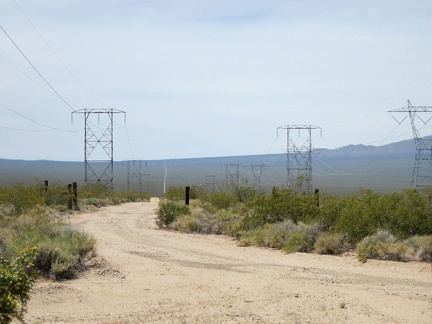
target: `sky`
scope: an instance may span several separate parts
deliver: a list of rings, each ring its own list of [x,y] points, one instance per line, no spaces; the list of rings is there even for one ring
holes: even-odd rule
[[[407,107],[407,99],[415,106],[432,106],[432,19],[432,2],[428,0],[335,1],[309,0],[207,0],[91,0],[0,0],[0,153],[0,158],[34,160],[83,161],[85,121],[79,111],[86,109],[125,111],[113,117],[113,160],[147,160],[285,153],[288,147],[284,126],[311,125],[322,129],[312,131],[312,147],[332,149],[352,144],[381,145],[413,138],[409,118],[400,123],[407,115],[403,112],[391,114],[387,111]],[[96,134],[103,133],[109,123],[108,115],[91,114],[87,126]],[[430,135],[432,122],[430,116],[421,118],[426,123],[417,126],[423,135]]]

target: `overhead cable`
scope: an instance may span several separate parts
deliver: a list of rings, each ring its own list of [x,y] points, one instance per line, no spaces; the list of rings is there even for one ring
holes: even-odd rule
[[[26,60],[37,73],[44,81],[54,92],[72,111],[76,110],[62,97],[46,79],[37,69],[31,62],[23,52],[9,35],[1,25],[0,26],[0,27],[2,30],[12,43]]]

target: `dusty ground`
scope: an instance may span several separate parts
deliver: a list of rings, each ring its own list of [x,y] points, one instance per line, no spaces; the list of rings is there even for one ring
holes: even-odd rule
[[[369,261],[363,265],[352,256],[339,257],[298,254],[285,255],[278,251],[251,247],[245,248],[237,247],[236,242],[227,237],[184,234],[159,230],[155,226],[155,210],[158,202],[155,198],[149,203],[133,203],[104,208],[95,213],[74,215],[69,221],[81,229],[94,235],[98,241],[98,256],[91,265],[90,270],[75,280],[60,282],[39,281],[33,290],[26,319],[28,323],[276,323],[432,323],[432,269],[430,264]]]

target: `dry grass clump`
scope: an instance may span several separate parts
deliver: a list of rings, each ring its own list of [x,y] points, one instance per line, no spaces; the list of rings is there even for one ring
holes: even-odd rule
[[[364,263],[367,259],[388,260],[395,261],[400,261],[404,259],[407,251],[408,250],[408,246],[401,242],[397,242],[396,238],[389,231],[385,230],[379,230],[374,234],[370,236],[365,237],[357,246],[356,250],[358,259]]]
[[[345,238],[345,235],[338,233],[324,232],[320,232],[317,237],[316,241],[314,245],[314,252],[318,254],[340,255],[346,252],[350,249],[350,245]]]
[[[209,212],[203,208],[199,202],[195,202],[190,204],[191,213],[180,215],[173,220],[169,225],[168,228],[188,233],[192,233],[213,234],[220,235],[220,234],[233,236],[240,221],[241,217],[231,211],[222,209],[221,210],[217,210],[213,213]]]
[[[29,247],[37,247],[36,254],[34,262],[36,270],[46,277],[54,279],[65,279],[74,277],[77,271],[84,270],[86,261],[95,255],[95,248],[96,240],[91,236],[87,234],[76,230],[62,222],[59,212],[51,208],[42,206],[38,206],[25,214],[16,217],[4,223],[5,226],[0,227],[0,249],[2,253],[8,256],[16,256],[23,250]]]
[[[292,220],[287,220],[283,222],[272,224],[266,224],[265,226],[247,231],[242,231],[239,243],[240,246],[248,246],[253,245],[280,249],[287,253],[302,252],[311,252],[315,243],[316,237],[320,230],[320,226],[316,224],[307,224],[301,223],[295,224]]]
[[[404,241],[405,244],[409,247],[408,249],[407,256],[411,259],[415,260],[420,261],[432,262],[432,235],[426,235],[422,236],[414,236]]]

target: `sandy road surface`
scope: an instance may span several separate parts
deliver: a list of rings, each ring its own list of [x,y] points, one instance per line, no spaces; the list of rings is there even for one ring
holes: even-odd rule
[[[33,290],[26,319],[28,323],[269,323],[432,323],[432,269],[430,265],[419,263],[401,263],[372,261],[362,264],[353,257],[337,257],[300,254],[285,255],[278,251],[250,247],[246,248],[237,247],[235,241],[227,237],[184,234],[159,230],[155,226],[155,211],[158,201],[154,199],[148,203],[133,203],[103,208],[96,213],[73,215],[69,221],[81,229],[94,235],[98,241],[98,256],[89,271],[75,280],[60,282],[39,281]]]

